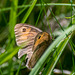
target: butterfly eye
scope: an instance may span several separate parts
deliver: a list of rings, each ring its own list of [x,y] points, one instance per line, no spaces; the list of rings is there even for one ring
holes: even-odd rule
[[[40,39],[42,37],[40,36],[37,38]]]
[[[23,28],[23,32],[27,31],[25,30],[27,29]]]

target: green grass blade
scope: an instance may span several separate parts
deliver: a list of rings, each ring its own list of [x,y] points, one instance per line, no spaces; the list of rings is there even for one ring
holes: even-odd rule
[[[14,36],[14,27],[16,23],[16,18],[17,12],[18,0],[13,0],[12,4],[11,5],[10,17],[9,24],[9,31],[12,39]]]
[[[72,8],[73,10],[72,0],[70,0],[71,6],[71,24],[69,25],[72,25]]]
[[[3,75],[2,70],[1,72],[1,67],[0,69],[0,74]]]
[[[23,18],[21,22],[22,23],[24,23],[27,19],[34,7],[37,1],[38,0],[33,0],[33,2],[31,6],[28,10],[24,17]]]
[[[53,6],[51,5],[60,6],[71,6],[71,4],[70,3],[47,3],[43,5],[46,6]],[[6,11],[11,10],[11,7],[6,7],[8,8],[0,8],[0,13],[2,11]],[[30,7],[32,5],[22,5],[17,7],[19,10],[19,8]],[[41,4],[37,4],[34,6],[41,6]],[[72,4],[74,7],[75,5],[75,4]]]
[[[15,75],[18,75],[21,68],[22,63],[25,59],[26,55],[24,57],[23,55],[21,62],[17,71]]]
[[[64,50],[64,49],[66,46],[71,36],[70,34],[70,36],[65,39],[65,40],[60,43],[58,47],[54,53],[52,58],[48,64],[47,65],[46,69],[43,74],[44,75],[51,75],[52,72],[55,66],[61,55]]]
[[[12,58],[16,53],[17,55],[17,53],[19,49],[19,47],[15,48],[14,50],[12,49],[11,51],[11,49],[4,53],[0,55],[0,65]]]

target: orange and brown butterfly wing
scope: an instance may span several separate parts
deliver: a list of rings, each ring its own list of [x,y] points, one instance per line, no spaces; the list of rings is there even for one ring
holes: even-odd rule
[[[51,42],[50,35],[46,32],[42,32],[38,34],[36,35],[38,36],[36,36],[33,48],[34,52],[32,55],[32,56],[28,64],[29,68],[33,68],[39,59],[45,51],[48,46],[49,46]]]
[[[18,46],[22,46],[23,48],[24,49],[20,49],[18,53],[18,58],[20,58],[25,54],[27,54],[27,58],[30,59],[32,55],[33,51],[32,50],[34,42],[34,40],[36,36],[39,32],[43,32],[41,30],[33,26],[25,24],[16,24],[15,28],[15,32],[16,40]]]

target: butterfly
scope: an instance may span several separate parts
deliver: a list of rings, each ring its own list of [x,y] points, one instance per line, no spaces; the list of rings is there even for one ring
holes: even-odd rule
[[[18,46],[22,46],[22,50],[21,48],[18,53],[18,58],[20,58],[24,55],[27,54],[26,59],[27,57],[27,61],[26,65],[29,69],[34,67],[37,62],[39,59],[43,54],[50,44],[51,43],[51,39],[49,33],[45,32],[44,32],[38,28],[31,25],[25,24],[19,23],[21,24],[16,24],[15,27],[14,31],[15,31],[16,42]]]

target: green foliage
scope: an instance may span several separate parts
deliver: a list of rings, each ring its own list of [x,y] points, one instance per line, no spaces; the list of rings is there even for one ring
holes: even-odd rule
[[[56,3],[51,2],[53,1],[45,0],[39,0],[41,1],[33,0],[9,0],[4,0],[6,1],[1,0],[0,3],[0,36],[0,75],[23,75],[28,74],[33,75],[37,75],[41,72],[42,75],[50,75],[54,73],[53,70],[55,67],[61,70],[62,72],[62,74],[64,74],[63,69],[68,70],[69,70],[73,73],[70,74],[74,74],[75,70],[75,37],[75,18],[74,14],[75,10],[74,8],[75,4],[74,3],[75,1],[68,2],[68,1],[65,3],[58,3],[66,0],[60,0],[62,1],[56,0],[52,0]],[[35,25],[35,26],[40,28],[41,29],[50,33],[52,33],[51,34],[53,41],[51,45],[50,45],[46,51],[39,60],[35,66],[32,70],[28,70],[25,66],[25,57],[21,58],[23,59],[18,59],[17,57],[18,50],[22,47],[17,47],[15,43],[15,41],[14,26],[18,23],[36,24]],[[73,63],[69,65],[72,67],[66,66],[64,65],[66,65],[63,61],[62,57],[65,58],[65,55],[62,55],[63,53],[67,55],[66,51],[65,47],[67,47],[67,51],[73,56],[69,56],[72,58],[72,61],[66,61],[66,63],[70,62]],[[66,24],[64,26],[63,22],[61,22],[61,21],[63,18],[65,23],[65,18],[68,20]],[[61,68],[58,67],[60,66],[57,66],[59,63],[59,61],[61,61]],[[68,42],[69,44],[71,46],[68,46]],[[57,29],[56,26],[59,26]],[[65,17],[62,16],[63,14]],[[68,69],[65,68],[69,67],[68,68]],[[51,24],[52,22],[52,26]],[[62,23],[63,25],[61,25]],[[54,31],[55,29],[55,33]],[[64,66],[62,66],[63,64]]]

